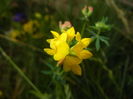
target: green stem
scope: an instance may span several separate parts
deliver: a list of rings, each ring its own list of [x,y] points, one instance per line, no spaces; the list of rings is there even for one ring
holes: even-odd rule
[[[83,35],[84,31],[87,24],[87,21],[85,21],[82,28],[81,33],[81,38]]]
[[[98,31],[97,35],[99,36],[101,32],[101,29],[98,29]]]
[[[4,57],[5,57],[8,62],[9,60],[9,62],[13,67],[13,68],[17,70],[20,75],[26,80],[29,85],[31,85],[31,86],[36,92],[41,94],[40,90],[34,85],[31,81],[23,72],[13,61],[5,52],[0,46],[0,51]]]

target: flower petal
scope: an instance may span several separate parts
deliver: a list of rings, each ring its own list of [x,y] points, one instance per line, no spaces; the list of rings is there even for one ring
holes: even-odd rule
[[[81,42],[79,42],[70,49],[75,52],[77,54],[83,50],[84,46],[85,45]]]
[[[58,38],[59,37],[59,33],[55,31],[51,31],[51,32],[54,37],[54,38]]]
[[[80,58],[82,59],[86,59],[92,57],[92,53],[90,51],[86,50],[82,50],[79,55]]]
[[[62,41],[63,42],[59,42],[59,43],[56,47],[56,54],[54,55],[54,59],[58,61],[59,60],[63,59],[69,52],[69,47],[67,43]]]
[[[63,66],[64,71],[66,71],[66,72],[71,70],[73,65],[77,65],[81,63],[82,60],[74,56],[68,56],[70,55],[66,56],[64,61]]]
[[[69,64],[69,61],[65,59],[64,61],[63,68],[65,72],[71,71],[71,64]]]
[[[75,30],[74,27],[72,27],[65,32],[67,34],[68,38],[67,37],[68,41],[70,41],[74,38],[75,34]]]
[[[67,39],[67,34],[66,33],[62,33],[59,38],[59,40],[64,41],[68,40]]]
[[[84,38],[80,41],[83,43],[85,49],[91,42],[93,40],[90,38]]]
[[[62,34],[57,38],[53,39],[50,40],[50,48],[55,49],[56,49],[56,48],[61,42],[65,42],[67,38],[67,34],[64,33]]]
[[[56,49],[56,44],[57,40],[55,39],[51,39],[50,42],[50,48],[55,49]]]
[[[63,64],[63,68],[65,72],[67,72],[71,70],[72,61],[70,56],[66,56]]]
[[[80,65],[73,65],[72,68],[72,72],[77,75],[81,76],[82,75],[82,71]]]
[[[81,40],[81,36],[79,32],[77,32],[76,36],[76,40],[79,41]]]
[[[50,41],[54,39],[52,39],[49,39],[45,40],[49,43],[52,42]]]
[[[44,48],[44,50],[47,54],[52,55],[56,54],[55,53],[55,50],[47,48]]]
[[[70,61],[68,62],[72,65],[79,64],[83,61],[82,60],[75,56],[67,56],[67,60],[68,60]],[[69,58],[70,59],[68,59],[68,58]]]

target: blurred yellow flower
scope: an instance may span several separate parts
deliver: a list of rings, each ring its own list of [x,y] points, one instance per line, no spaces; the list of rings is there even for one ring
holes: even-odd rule
[[[19,30],[11,30],[8,35],[10,37],[14,39],[15,39],[22,34],[21,33]]]
[[[3,93],[0,89],[0,96],[3,96]]]
[[[81,39],[81,36],[79,32],[78,31],[76,35],[75,32],[75,31],[74,27],[71,27],[71,28],[67,30],[61,34],[60,35],[55,31],[51,31],[51,32],[54,37],[53,39],[48,39],[47,42],[50,43],[50,48],[44,48],[44,51],[50,55],[53,55],[54,56],[54,60],[58,61],[57,65],[63,64],[63,67],[64,71],[69,72],[67,71],[71,71],[75,74],[78,75],[82,75],[82,71],[80,65],[79,65],[82,61],[84,59],[90,58],[92,55],[93,54],[89,51],[85,49],[90,44],[91,40],[91,38],[85,38]],[[70,47],[69,42],[73,42],[73,40],[78,40],[77,41],[77,43],[75,45],[71,46]],[[75,39],[74,38],[75,36]]]
[[[42,16],[39,12],[36,12],[35,15],[35,17],[39,19],[43,17]]]
[[[39,23],[35,20],[31,20],[29,21],[23,25],[23,30],[28,33],[33,33],[35,29],[35,28],[39,26]]]

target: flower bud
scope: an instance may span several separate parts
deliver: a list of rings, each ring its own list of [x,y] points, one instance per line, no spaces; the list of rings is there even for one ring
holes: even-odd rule
[[[110,28],[109,25],[105,24],[105,22],[104,22],[100,21],[102,22],[98,22],[94,25],[98,28],[103,29],[107,29],[108,30]]]
[[[90,16],[91,16],[91,15],[93,11],[93,7],[89,6],[85,6],[82,10],[82,13],[85,17],[86,18]]]
[[[73,26],[71,24],[70,21],[65,21],[63,24],[62,21],[59,22],[59,27],[61,31],[64,31],[70,28],[71,27]]]

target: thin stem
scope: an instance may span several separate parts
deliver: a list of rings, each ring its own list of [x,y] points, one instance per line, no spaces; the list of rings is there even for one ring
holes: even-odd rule
[[[3,38],[17,44],[25,46],[32,49],[36,51],[42,52],[42,50],[31,45],[25,43],[16,39],[13,39],[1,34],[0,33],[0,38]]]
[[[120,99],[122,98],[123,94],[123,90],[125,83],[127,71],[129,61],[129,57],[127,57],[127,61],[126,59],[125,64],[123,73],[123,77],[121,85],[121,92]]]
[[[115,10],[118,17],[119,18],[120,18],[126,29],[129,34],[130,32],[130,30],[127,18],[125,17],[125,13],[122,9],[118,7],[115,1],[116,0],[105,0],[107,4],[111,7],[111,10],[113,8]]]
[[[85,30],[86,24],[87,26],[87,21],[85,21],[82,28],[81,33],[81,35],[82,37]]]
[[[97,35],[100,35],[101,31],[101,29],[98,29],[98,31]]]
[[[8,62],[9,60],[9,62],[13,67],[13,68],[17,70],[18,72],[27,82],[36,92],[41,94],[40,90],[34,85],[31,81],[22,71],[13,61],[5,52],[0,46],[0,51],[4,57],[5,57]]]
[[[105,93],[102,87],[96,82],[94,83],[98,86],[97,87],[105,99],[109,99],[107,95]]]

